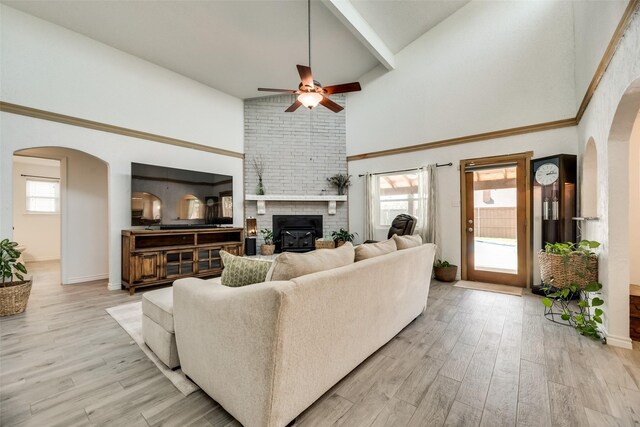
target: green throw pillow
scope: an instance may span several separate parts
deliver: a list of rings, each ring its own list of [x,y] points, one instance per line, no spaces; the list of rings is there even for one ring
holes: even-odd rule
[[[233,255],[225,251],[220,251],[220,253],[224,267],[221,278],[221,284],[230,287],[239,287],[249,285],[256,283],[264,282],[268,271],[271,266],[271,261],[257,260]]]

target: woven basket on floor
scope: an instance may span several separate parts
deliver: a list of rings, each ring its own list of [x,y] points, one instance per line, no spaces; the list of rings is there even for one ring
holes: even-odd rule
[[[7,316],[22,313],[26,308],[32,285],[32,280],[21,282],[16,282],[16,285],[4,287],[0,287],[0,316]]]
[[[598,262],[597,255],[593,255],[587,256],[581,253],[576,252],[566,256],[562,255],[552,254],[541,251],[538,255],[541,273],[541,277],[544,284],[551,285],[556,288],[564,288],[574,284],[581,288],[591,283],[598,281]]]
[[[335,242],[331,240],[316,240],[315,243],[315,248],[318,249],[331,249],[335,248]]]

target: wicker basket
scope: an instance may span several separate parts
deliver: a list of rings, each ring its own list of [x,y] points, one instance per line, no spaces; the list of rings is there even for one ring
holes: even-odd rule
[[[16,282],[17,284],[5,287],[0,287],[0,316],[7,316],[21,313],[25,311],[29,297],[33,281],[29,280],[28,281]]]
[[[331,249],[335,248],[335,242],[332,240],[315,240],[315,249]]]
[[[261,254],[266,256],[271,255],[273,255],[275,251],[275,245],[270,245],[262,244],[260,248],[261,248]]]
[[[551,285],[556,288],[564,288],[574,284],[581,288],[591,283],[598,281],[598,260],[597,255],[593,255],[587,256],[578,252],[573,253],[567,256],[563,255],[552,254],[541,251],[538,255],[541,273],[541,277],[544,284]]]

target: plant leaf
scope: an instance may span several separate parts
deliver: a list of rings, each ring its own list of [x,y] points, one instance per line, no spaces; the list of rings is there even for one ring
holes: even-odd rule
[[[601,299],[597,297],[596,297],[592,299],[591,303],[593,307],[595,307],[600,306],[604,304],[604,301]]]
[[[603,314],[603,310],[599,308],[596,308],[595,311],[595,316],[601,316]]]
[[[552,304],[552,303],[551,299],[547,298],[542,298],[541,303],[548,308],[551,308]]]

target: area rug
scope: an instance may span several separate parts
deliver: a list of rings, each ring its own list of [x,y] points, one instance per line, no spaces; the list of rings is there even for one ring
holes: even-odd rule
[[[460,280],[453,286],[456,287],[477,290],[491,292],[500,293],[517,296],[522,296],[523,288],[512,286],[479,282],[468,281],[464,280]]]
[[[145,354],[174,385],[185,396],[190,394],[199,389],[197,385],[188,379],[184,373],[179,369],[173,370],[164,365],[153,352],[144,342],[142,332],[142,302],[135,302],[120,305],[106,309],[107,313],[124,329],[139,346]]]

